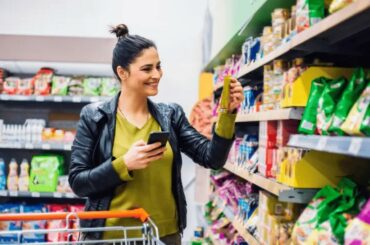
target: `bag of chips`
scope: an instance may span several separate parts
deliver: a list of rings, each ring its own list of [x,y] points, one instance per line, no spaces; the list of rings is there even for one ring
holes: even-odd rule
[[[329,80],[327,78],[323,77],[319,77],[319,78],[314,79],[311,86],[310,93],[304,113],[300,124],[298,129],[299,133],[307,134],[311,135],[315,133],[316,127],[316,119],[318,103],[319,99],[321,95],[324,90],[325,86]]]
[[[72,77],[70,82],[69,83],[68,91],[68,95],[73,96],[79,96],[83,95],[84,92],[83,81],[84,78],[81,76],[74,76],[76,77]]]
[[[355,1],[356,0],[333,0],[330,5],[329,10],[330,13],[333,13],[345,7]]]
[[[347,84],[347,81],[345,77],[342,77],[331,81],[326,85],[324,90],[318,102],[317,115],[317,127],[319,134],[324,135],[328,135],[328,129],[331,124],[333,116],[334,111],[338,101],[343,91]]]
[[[37,95],[50,95],[51,89],[51,80],[54,73],[54,71],[50,68],[41,68],[33,78],[32,81],[33,85],[34,83],[35,93]]]
[[[3,85],[3,89],[2,93],[4,94],[15,95],[17,91],[18,85],[21,79],[18,77],[7,77],[4,82]]]
[[[68,87],[71,79],[69,78],[71,77],[58,76],[54,76],[52,80],[52,89],[51,94],[54,95],[59,95],[64,96],[68,94]]]
[[[308,28],[323,19],[325,15],[325,1],[323,0],[298,0],[297,2],[296,19],[296,25],[297,31],[298,33]]]
[[[103,78],[101,79],[102,85],[101,92],[101,96],[113,96],[117,94],[120,90],[120,84],[116,79],[112,78]]]
[[[101,92],[101,79],[99,78],[85,78],[83,82],[84,91],[84,95],[91,96],[99,96]]]

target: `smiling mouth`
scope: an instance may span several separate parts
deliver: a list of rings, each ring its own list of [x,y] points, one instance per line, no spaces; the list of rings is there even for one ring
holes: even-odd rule
[[[143,83],[147,86],[154,87],[157,87],[159,83]]]

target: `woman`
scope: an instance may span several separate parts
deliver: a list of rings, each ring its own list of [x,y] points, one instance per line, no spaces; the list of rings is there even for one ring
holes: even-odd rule
[[[85,209],[89,211],[94,210],[123,210],[142,207],[149,213],[159,229],[161,240],[167,244],[181,244],[181,234],[186,226],[186,202],[180,174],[182,161],[180,152],[184,152],[196,162],[207,168],[217,169],[223,167],[233,141],[235,113],[243,98],[242,88],[239,82],[233,78],[230,87],[230,105],[221,112],[212,141],[208,140],[197,132],[189,123],[181,107],[176,104],[157,104],[148,99],[149,96],[155,96],[158,92],[158,85],[162,76],[161,64],[155,44],[148,39],[135,35],[129,35],[127,27],[122,24],[111,30],[119,39],[113,51],[112,67],[115,74],[121,83],[121,92],[108,102],[101,102],[85,106],[82,110],[72,151],[69,181],[73,190],[77,195],[88,198]],[[118,219],[84,221],[81,225],[85,227],[122,226],[138,225],[137,220]],[[169,141],[165,147],[160,147],[160,143],[146,144],[151,131],[170,131]],[[122,233],[105,232],[86,234],[86,239],[108,239],[122,237]]]

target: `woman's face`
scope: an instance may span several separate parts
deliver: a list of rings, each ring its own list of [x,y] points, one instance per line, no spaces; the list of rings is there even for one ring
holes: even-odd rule
[[[126,79],[122,79],[123,87],[124,91],[131,91],[139,94],[145,96],[152,96],[157,95],[159,82],[161,78],[163,73],[161,69],[161,66],[158,53],[155,47],[151,47],[142,51],[141,55],[136,58],[129,66],[129,71],[127,74]]]

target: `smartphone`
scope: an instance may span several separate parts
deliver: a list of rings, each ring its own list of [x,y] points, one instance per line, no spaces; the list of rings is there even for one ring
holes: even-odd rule
[[[158,142],[162,143],[161,144],[161,147],[164,147],[166,144],[169,138],[169,132],[152,132],[151,134],[150,132],[149,138],[147,144],[152,144]]]

